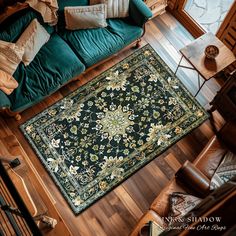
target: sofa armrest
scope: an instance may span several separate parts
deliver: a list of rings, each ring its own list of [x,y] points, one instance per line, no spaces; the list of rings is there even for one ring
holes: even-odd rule
[[[151,11],[145,3],[141,0],[131,0],[130,2],[129,13],[131,17],[138,26],[142,27],[147,21],[149,19],[152,17],[152,13]]]
[[[0,110],[7,109],[5,108],[9,108],[11,107],[11,103],[8,97],[5,93],[0,90]]]

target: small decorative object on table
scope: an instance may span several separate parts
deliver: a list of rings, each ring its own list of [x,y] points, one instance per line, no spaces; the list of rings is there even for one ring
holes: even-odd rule
[[[217,46],[213,45],[208,45],[205,49],[205,56],[209,59],[214,59],[218,56],[219,52],[219,50]]]

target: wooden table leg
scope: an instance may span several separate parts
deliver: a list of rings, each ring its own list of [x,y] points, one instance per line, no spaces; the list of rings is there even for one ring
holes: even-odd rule
[[[198,94],[206,82],[206,80],[204,80],[204,81],[200,86],[200,76],[198,73],[198,84],[199,88],[195,95],[193,96],[196,97],[197,97]]]

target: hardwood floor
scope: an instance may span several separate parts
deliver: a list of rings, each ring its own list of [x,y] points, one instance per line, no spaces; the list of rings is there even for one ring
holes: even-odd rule
[[[34,152],[22,134],[18,127],[22,123],[80,86],[132,53],[133,48],[119,54],[112,59],[92,70],[88,73],[84,75],[82,80],[73,82],[69,84],[51,96],[35,106],[22,113],[22,119],[18,122],[13,119],[6,119],[0,118],[0,134],[2,138],[12,134],[15,135],[30,158],[56,203],[56,207],[59,212],[71,231],[72,235],[79,236],[124,236],[128,235],[138,220],[147,209],[158,194],[173,176],[180,166],[187,160],[193,161],[213,134],[209,121],[207,121],[173,146],[136,173],[116,188],[79,215],[74,215],[50,177],[45,170]],[[193,40],[193,37],[179,24],[175,18],[168,13],[166,13],[147,23],[143,44],[148,43],[153,47],[173,71],[174,71],[180,59],[180,54],[178,50]],[[209,103],[220,86],[213,78],[204,85],[197,99],[206,109],[209,108]],[[180,69],[177,75],[192,93],[197,92],[197,74],[193,71]],[[223,121],[218,113],[214,113],[218,128],[222,125]]]

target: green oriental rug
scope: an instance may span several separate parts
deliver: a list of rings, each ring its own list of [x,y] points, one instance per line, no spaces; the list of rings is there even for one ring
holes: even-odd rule
[[[150,45],[146,45],[128,57],[77,90],[26,122],[20,128],[59,188],[76,215],[78,214],[139,169],[206,120],[209,116],[152,48]]]

